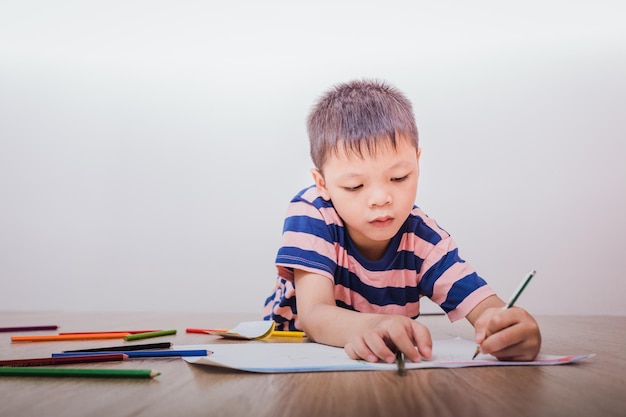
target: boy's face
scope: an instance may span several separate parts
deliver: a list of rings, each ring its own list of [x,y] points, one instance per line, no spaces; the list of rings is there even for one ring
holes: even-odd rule
[[[380,259],[390,240],[398,231],[409,215],[415,203],[419,173],[419,152],[410,141],[400,137],[395,150],[390,144],[382,144],[371,154],[366,151],[362,158],[354,153],[342,151],[337,154],[330,153],[323,167],[323,174],[317,170],[312,171],[316,185],[322,197],[326,200],[331,200],[335,208],[342,219],[353,241],[364,256],[371,260]]]

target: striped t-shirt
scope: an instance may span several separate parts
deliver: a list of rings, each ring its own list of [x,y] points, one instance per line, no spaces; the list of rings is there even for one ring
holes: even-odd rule
[[[415,318],[419,315],[419,301],[422,296],[428,297],[442,308],[452,322],[463,318],[479,303],[494,292],[469,264],[459,257],[458,250],[452,237],[415,206],[406,221],[391,241],[383,257],[375,261],[367,260],[356,248],[331,202],[323,199],[314,185],[303,190],[293,198],[288,208],[283,230],[282,244],[278,251],[276,262],[278,273],[277,281],[272,295],[265,300],[264,319],[276,321],[276,329],[302,330],[298,322],[296,303],[296,291],[293,281],[294,269],[313,272],[331,280],[334,284],[334,294],[337,306],[359,312],[397,314]]]

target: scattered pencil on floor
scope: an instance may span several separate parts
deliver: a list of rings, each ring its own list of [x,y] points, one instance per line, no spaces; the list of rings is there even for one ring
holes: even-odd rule
[[[56,335],[21,336],[12,336],[11,338],[12,342],[29,342],[52,341],[89,340],[104,339],[121,339],[130,334],[127,333],[95,333],[91,334],[84,334]]]
[[[283,331],[275,330],[271,333],[270,337],[303,337],[305,336],[304,332],[300,331]]]
[[[38,366],[61,365],[66,364],[89,363],[111,361],[121,361],[128,358],[128,355],[120,353],[110,353],[106,354],[93,354],[68,357],[58,357],[38,358],[22,359],[0,360],[0,367],[23,367]]]
[[[173,346],[171,342],[160,342],[158,343],[141,344],[131,345],[125,345],[109,347],[84,349],[70,350],[62,351],[65,353],[94,352],[110,352],[129,351],[142,350],[165,349],[169,349]]]
[[[85,335],[91,334],[114,333],[121,333],[132,334],[145,333],[158,331],[160,330],[152,329],[150,330],[121,330],[99,331],[95,331],[73,332],[60,332],[59,335],[80,335],[87,334]]]
[[[127,369],[75,368],[62,368],[22,367],[0,367],[0,377],[7,376],[50,377],[68,377],[91,378],[152,378],[160,375],[160,372],[154,370],[138,369]]]
[[[131,341],[149,338],[164,336],[170,335],[174,335],[178,332],[174,329],[175,330],[166,330],[151,332],[132,334],[126,336],[123,338],[127,341]]]
[[[207,356],[211,354],[211,352],[205,349],[185,349],[181,350],[173,349],[168,350],[150,350],[140,351],[134,350],[122,351],[118,352],[126,355],[130,358],[147,358],[170,357],[180,357],[203,356]],[[54,353],[50,356],[54,358],[59,357],[71,357],[88,355],[92,353],[98,353],[96,352],[68,352],[63,353]]]
[[[210,334],[216,332],[226,332],[230,329],[217,329],[197,328],[186,328],[186,333],[187,333]]]
[[[0,327],[0,332],[18,332],[33,331],[50,330],[54,330],[58,329],[58,325],[38,325],[36,326],[22,326],[4,327]]]

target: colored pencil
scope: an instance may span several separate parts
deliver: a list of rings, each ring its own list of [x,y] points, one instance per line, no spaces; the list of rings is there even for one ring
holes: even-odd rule
[[[41,366],[56,365],[80,363],[87,363],[111,361],[120,361],[128,358],[128,355],[117,353],[111,353],[107,354],[94,354],[81,356],[65,357],[39,358],[4,360],[0,360],[0,367],[8,366],[11,367],[20,367]]]
[[[502,308],[502,310],[506,310],[514,306],[515,303],[526,287],[530,281],[536,273],[536,270],[531,270],[525,277],[519,285],[515,292],[506,304]],[[472,357],[472,360],[474,360],[480,352],[480,347],[479,344],[476,348]]]
[[[130,350],[128,351],[122,351],[118,352],[126,355],[130,358],[145,358],[168,357],[198,356],[208,356],[211,352],[205,349],[176,350],[172,349],[170,350],[157,350],[135,351]],[[60,357],[83,356],[100,352],[66,352],[64,353],[54,353],[51,355],[53,358]]]
[[[142,333],[127,335],[123,338],[127,341],[131,341],[143,339],[170,335],[174,335],[178,332],[174,329],[175,330],[166,330]]]
[[[230,329],[216,329],[196,328],[187,328],[185,333],[193,333],[206,334],[210,334],[214,332],[226,332]]]
[[[279,331],[275,330],[271,333],[270,337],[304,337],[304,332],[300,331]]]
[[[65,353],[96,352],[112,352],[127,351],[140,350],[163,349],[169,349],[173,346],[171,342],[162,342],[158,343],[145,344],[131,345],[127,345],[110,347],[70,350],[62,351]]]
[[[50,330],[54,330],[58,329],[58,325],[40,325],[38,326],[24,326],[4,327],[0,327],[0,332],[16,332],[29,331]]]
[[[405,375],[405,367],[404,354],[400,351],[396,351],[396,356],[397,374],[401,376]]]
[[[28,342],[51,341],[85,340],[106,339],[124,338],[124,337],[130,335],[127,333],[95,333],[93,334],[65,335],[50,335],[28,336],[12,336],[11,338],[12,342]]]
[[[78,332],[61,332],[58,334],[63,335],[73,335],[92,334],[113,333],[121,333],[134,334],[141,333],[154,332],[159,330],[116,330],[114,331],[100,331]]]
[[[81,368],[48,368],[36,367],[32,368],[26,367],[0,367],[0,377],[6,376],[53,377],[74,377],[97,378],[152,378],[161,374],[157,371],[141,369],[123,369]]]

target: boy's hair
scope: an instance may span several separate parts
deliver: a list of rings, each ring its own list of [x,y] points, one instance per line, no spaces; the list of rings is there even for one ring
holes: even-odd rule
[[[307,121],[311,159],[320,172],[330,152],[349,151],[361,157],[366,150],[369,154],[375,151],[377,144],[391,144],[395,149],[397,142],[397,136],[401,135],[410,140],[418,149],[418,134],[411,103],[400,91],[383,81],[375,80],[356,80],[336,85],[322,96],[313,107]]]

